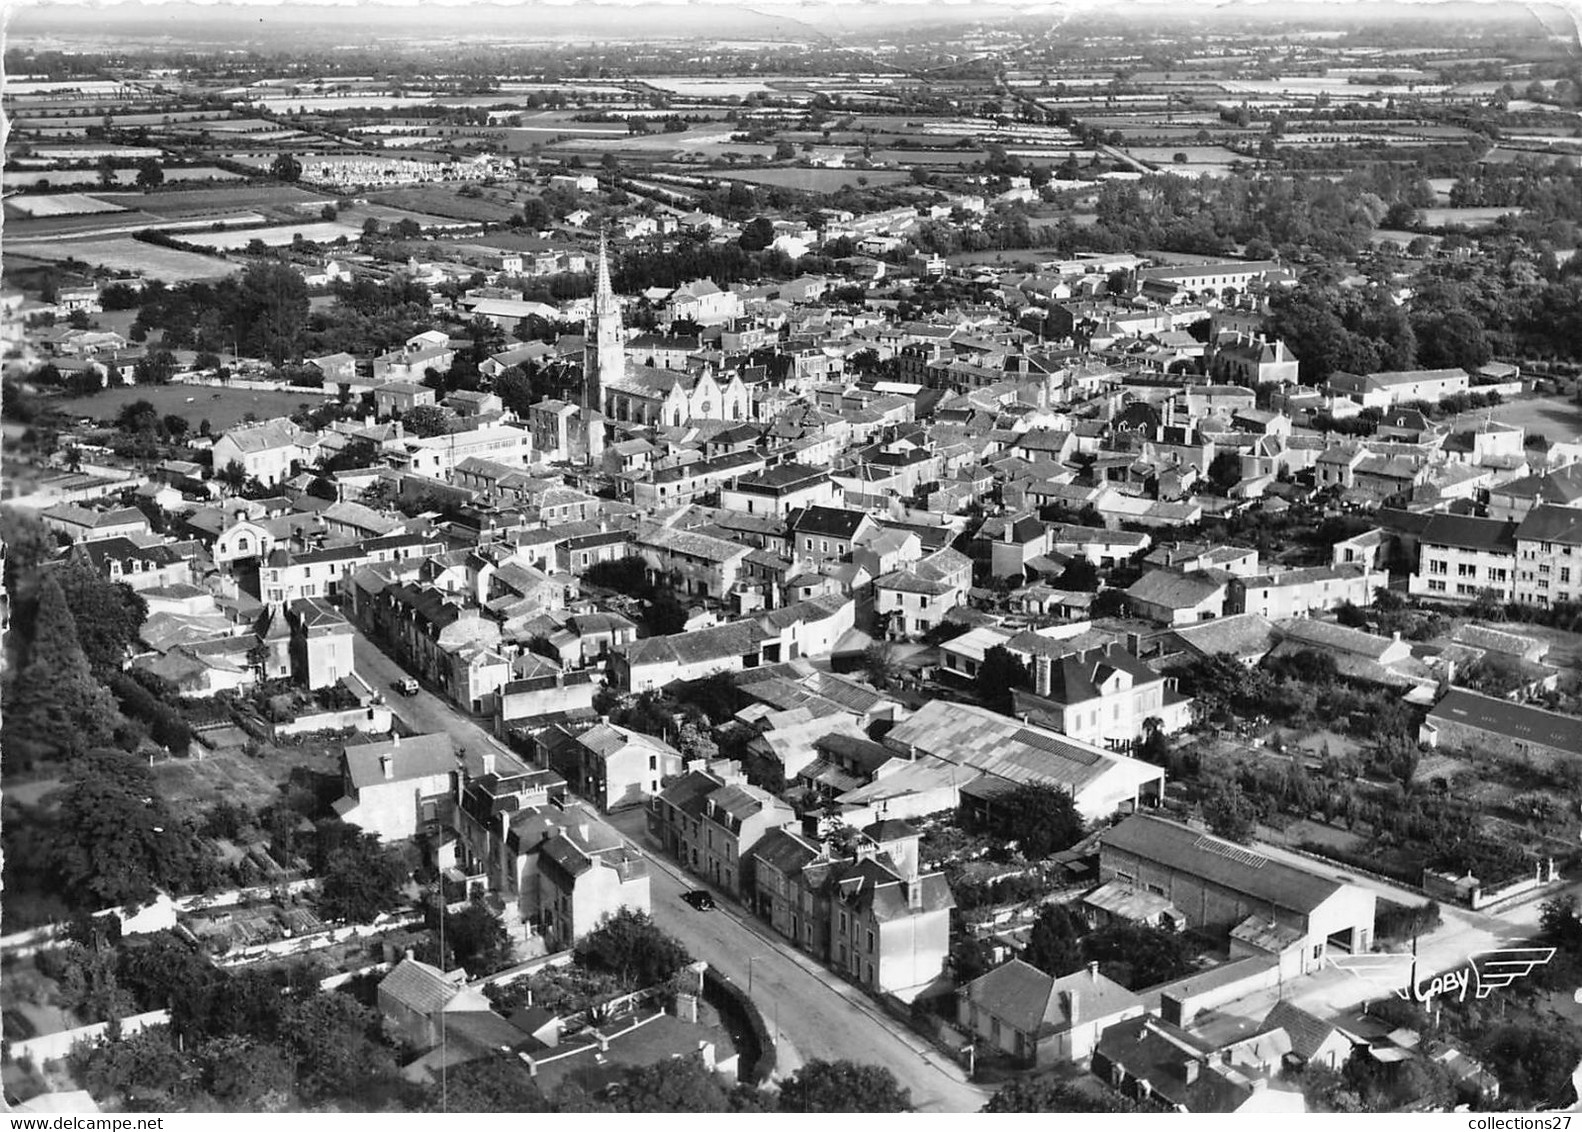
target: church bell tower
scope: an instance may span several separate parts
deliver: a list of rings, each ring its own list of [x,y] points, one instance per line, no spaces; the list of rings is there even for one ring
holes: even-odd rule
[[[603,392],[607,385],[624,377],[626,364],[623,329],[620,306],[612,287],[606,240],[601,232],[595,293],[585,329],[583,407],[585,412],[603,412]]]

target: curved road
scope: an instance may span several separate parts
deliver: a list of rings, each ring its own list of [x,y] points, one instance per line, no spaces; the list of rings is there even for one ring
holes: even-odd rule
[[[609,820],[650,860],[653,918],[665,931],[680,940],[696,958],[703,959],[750,993],[772,1032],[783,1036],[779,1073],[788,1073],[803,1061],[844,1059],[887,1067],[911,1093],[915,1109],[926,1112],[978,1112],[991,1094],[967,1081],[963,1072],[951,1059],[884,1011],[864,993],[783,941],[770,927],[755,920],[735,903],[720,897],[715,910],[699,912],[679,899],[683,892],[703,886],[702,880],[682,873],[677,865],[652,850],[647,842],[645,812],[639,809],[613,814]]]
[[[888,1015],[861,990],[848,984],[723,898],[714,911],[697,912],[680,899],[681,893],[703,885],[649,847],[645,811],[638,809],[611,815],[610,820],[651,862],[651,901],[654,921],[683,943],[694,956],[707,962],[750,993],[772,1031],[781,1037],[779,1073],[786,1074],[808,1059],[843,1059],[888,1067],[902,1085],[910,1089],[915,1109],[930,1112],[977,1112],[991,1094],[967,1082],[964,1072],[952,1060]],[[393,691],[392,682],[409,674],[359,631],[353,636],[356,672],[382,693],[405,724],[420,733],[447,731],[464,746],[499,745],[488,730],[427,688],[408,698]]]

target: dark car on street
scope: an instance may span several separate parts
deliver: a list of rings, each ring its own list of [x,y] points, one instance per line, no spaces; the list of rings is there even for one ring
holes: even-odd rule
[[[713,895],[706,890],[692,890],[683,894],[681,899],[694,908],[701,911],[713,910],[716,906]]]

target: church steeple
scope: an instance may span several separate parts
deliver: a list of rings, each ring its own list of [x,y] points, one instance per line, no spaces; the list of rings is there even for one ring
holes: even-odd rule
[[[585,328],[583,408],[590,411],[603,411],[603,390],[608,383],[623,378],[625,373],[624,336],[620,306],[612,287],[606,236],[601,230],[595,290],[591,309]]]

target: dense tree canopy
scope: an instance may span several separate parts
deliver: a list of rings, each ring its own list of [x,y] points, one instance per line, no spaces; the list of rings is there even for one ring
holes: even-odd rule
[[[46,574],[41,582],[28,659],[11,686],[3,717],[5,763],[14,768],[30,765],[37,758],[69,758],[109,742],[121,720],[109,691],[94,677],[76,631],[76,625],[60,583],[52,574]]]
[[[57,847],[57,867],[66,892],[83,907],[96,910],[105,906],[147,900],[157,887],[181,894],[202,888],[210,865],[189,825],[159,797],[146,762],[120,750],[96,750],[72,764],[58,810],[61,841]]]
[[[844,1061],[828,1061],[815,1059],[805,1063],[780,1084],[779,1111],[813,1113],[858,1113],[905,1112],[911,1109],[910,1091],[900,1085],[887,1068]]]
[[[1018,1076],[994,1094],[981,1111],[987,1113],[1127,1113],[1140,1111],[1135,1103],[1118,1094],[1080,1088],[1058,1078],[1047,1076]]]
[[[1039,859],[1068,848],[1080,840],[1084,832],[1084,824],[1070,794],[1060,788],[1040,783],[1026,783],[993,800],[990,807],[992,826],[999,834],[1016,843],[1022,854],[1031,859]]]
[[[580,961],[593,968],[610,972],[618,976],[625,985],[635,989],[664,983],[691,961],[691,957],[680,943],[659,929],[646,913],[623,907],[580,941],[576,949]]]

